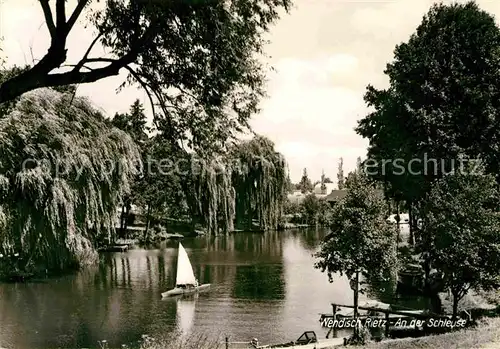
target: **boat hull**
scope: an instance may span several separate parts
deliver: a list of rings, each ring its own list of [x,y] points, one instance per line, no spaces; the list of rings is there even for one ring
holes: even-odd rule
[[[164,298],[168,297],[195,293],[204,290],[208,289],[210,286],[210,284],[203,284],[196,287],[183,289],[184,288],[177,288],[177,287],[168,291],[162,293],[162,298]]]

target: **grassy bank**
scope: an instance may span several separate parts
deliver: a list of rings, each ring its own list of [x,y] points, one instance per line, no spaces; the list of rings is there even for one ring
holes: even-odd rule
[[[452,349],[477,349],[482,348],[487,349],[500,348],[500,318],[485,318],[479,322],[477,327],[456,332],[439,335],[430,336],[418,338],[408,338],[397,340],[389,340],[376,343],[372,343],[365,346],[356,347],[362,349]]]

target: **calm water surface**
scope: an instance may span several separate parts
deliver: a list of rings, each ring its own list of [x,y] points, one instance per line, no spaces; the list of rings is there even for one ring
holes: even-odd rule
[[[214,336],[229,336],[234,340],[248,340],[256,336],[263,343],[295,340],[304,330],[313,330],[323,338],[326,332],[319,324],[319,313],[331,311],[330,302],[352,303],[352,292],[346,279],[339,277],[331,284],[326,275],[313,268],[314,260],[312,256],[325,232],[321,230],[310,230],[261,234],[241,233],[225,237],[205,237],[182,240],[200,282],[213,284],[211,289],[197,297],[161,300],[160,293],[174,286],[178,243],[173,241],[164,244],[153,250],[136,249],[125,253],[107,254],[99,267],[66,277],[38,283],[18,284],[0,284],[0,347],[19,348],[96,347],[99,340],[105,339],[114,347],[136,341],[144,334],[158,337],[178,331],[188,335],[203,334]]]

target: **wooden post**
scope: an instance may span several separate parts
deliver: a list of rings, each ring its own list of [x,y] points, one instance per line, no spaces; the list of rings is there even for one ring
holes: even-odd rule
[[[389,319],[389,312],[386,312],[385,315],[385,322],[386,320],[385,327],[385,337],[388,338],[389,336],[389,328],[390,324]]]
[[[332,309],[333,319],[335,322],[336,316],[337,307],[336,304],[332,304]],[[336,331],[335,331],[334,327],[333,327],[329,329],[326,335],[326,339],[328,339],[331,332],[334,332],[334,336],[336,335]]]
[[[337,336],[337,329],[335,325],[337,309],[337,306],[335,305],[333,305],[333,319],[334,323],[333,330],[333,338],[336,338]]]
[[[229,349],[229,338],[227,337],[225,337],[225,348],[228,349]]]

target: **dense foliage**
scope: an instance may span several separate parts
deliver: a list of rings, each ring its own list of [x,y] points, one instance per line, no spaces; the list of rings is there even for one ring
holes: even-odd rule
[[[331,216],[331,232],[322,243],[320,251],[315,255],[318,260],[314,267],[328,274],[329,281],[333,282],[334,275],[338,273],[345,275],[350,279],[354,294],[355,318],[358,314],[358,300],[360,289],[360,276],[366,279],[382,281],[395,273],[397,264],[396,259],[396,231],[385,219],[386,208],[382,195],[368,180],[362,172],[357,172],[352,175],[347,185],[347,196],[334,206]]]
[[[381,273],[379,277],[384,278],[384,272],[396,265],[394,261],[395,255],[395,239],[396,233],[391,224],[386,221],[386,210],[385,203],[381,194],[362,174],[357,173],[347,187],[347,196],[334,206],[330,223],[331,232],[322,244],[321,249],[317,256],[320,260],[315,267],[327,272],[331,281],[334,274],[338,272],[345,274],[348,278],[352,278],[357,272],[365,275]]]
[[[1,230],[0,249],[2,271],[32,272],[35,267],[43,269],[60,270],[72,265],[76,266],[95,261],[95,242],[101,237],[109,238],[113,232],[116,208],[122,195],[127,194],[136,165],[141,162],[136,145],[127,134],[111,126],[87,100],[48,89],[40,89],[23,95],[12,111],[0,120],[0,172],[1,194],[0,207],[5,224]]]
[[[429,274],[434,268],[454,297],[454,315],[456,316],[458,302],[470,288],[490,288],[498,284],[498,247],[499,237],[497,215],[499,205],[497,188],[500,177],[498,152],[500,135],[499,130],[500,73],[498,69],[500,61],[500,30],[493,16],[480,9],[475,2],[433,5],[409,40],[397,46],[394,52],[394,60],[388,64],[384,73],[389,77],[390,85],[386,90],[368,86],[364,101],[375,110],[359,122],[356,132],[369,140],[368,158],[364,163],[364,170],[370,178],[384,187],[388,201],[393,201],[397,214],[401,209],[409,211],[410,235],[411,251],[416,259],[421,261],[427,281],[426,289],[430,289]]]
[[[493,16],[483,11],[473,1],[465,4],[433,5],[409,41],[396,46],[394,61],[387,65],[385,72],[390,81],[390,87],[383,90],[368,86],[364,100],[375,110],[359,122],[357,132],[370,141],[368,152],[373,177],[383,182],[391,197],[406,201],[410,210],[410,215],[414,216],[412,210],[430,189],[432,182],[451,170],[460,166],[460,157],[484,160],[488,172],[498,174],[498,157],[500,85],[500,73],[498,69],[500,62],[500,31]],[[411,225],[415,226],[416,219],[412,216]]]
[[[434,184],[424,204],[425,216],[421,244],[422,250],[428,253],[429,262],[440,274],[444,282],[444,286],[449,287],[453,296],[453,316],[457,317],[458,303],[467,293],[471,289],[497,289],[500,285],[500,216],[493,209],[498,199],[497,185],[493,176],[470,172],[449,174]]]
[[[143,171],[136,177],[131,195],[125,198],[123,216],[127,216],[131,203],[143,207],[146,214],[146,231],[151,221],[161,224],[171,219],[182,220],[190,220],[191,230],[195,230],[197,226],[212,234],[223,233],[233,231],[236,225],[243,229],[256,229],[265,230],[276,229],[281,218],[289,182],[285,160],[281,154],[275,151],[273,142],[263,136],[255,136],[252,140],[235,142],[223,149],[209,155],[196,152],[188,152],[174,143],[161,131],[148,138],[145,132],[145,119],[140,104],[136,101],[127,114],[117,114],[113,120],[113,124],[128,132],[139,143],[144,163]]]
[[[214,233],[232,231],[235,225],[245,229],[253,229],[255,223],[260,230],[270,230],[277,229],[282,214],[287,191],[288,177],[285,160],[281,154],[275,151],[273,143],[268,138],[257,136],[251,140],[238,142],[231,146],[227,153],[209,161],[202,159],[197,159],[197,166],[191,168],[190,188],[188,192],[188,203],[196,208],[196,215],[202,221],[209,232]]]

